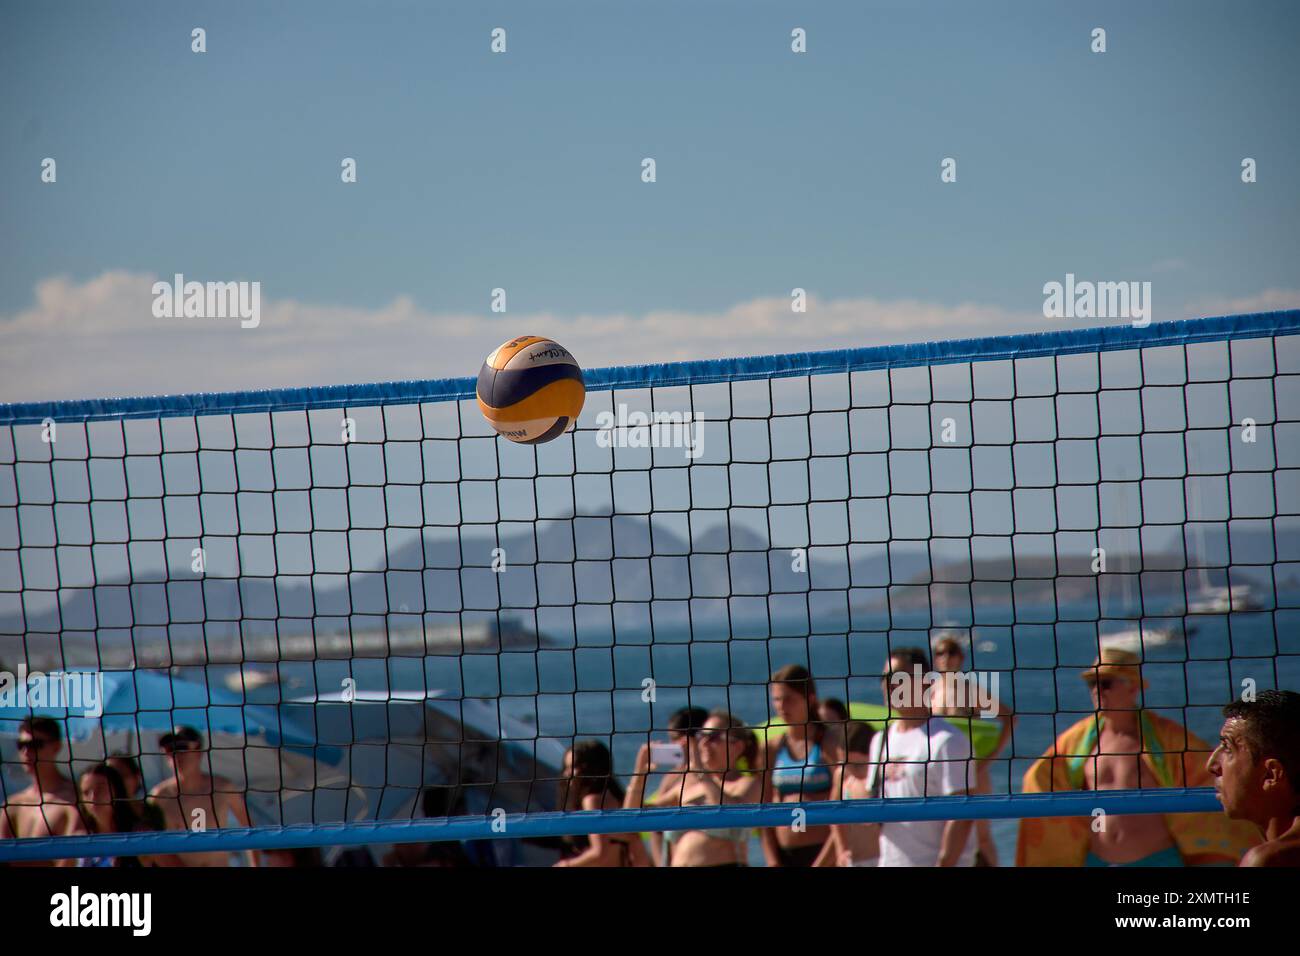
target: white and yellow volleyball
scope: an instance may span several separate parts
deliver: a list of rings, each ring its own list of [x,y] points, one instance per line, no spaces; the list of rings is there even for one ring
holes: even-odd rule
[[[532,444],[547,442],[574,428],[585,401],[585,388],[581,368],[569,351],[552,340],[537,336],[522,336],[506,342],[488,356],[479,373],[476,392],[479,408],[491,426],[501,435],[514,442]]]

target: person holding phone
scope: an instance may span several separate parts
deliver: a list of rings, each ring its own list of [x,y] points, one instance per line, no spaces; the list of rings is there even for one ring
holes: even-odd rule
[[[687,767],[687,750],[709,717],[708,711],[699,707],[686,707],[676,711],[668,720],[668,742],[664,744],[652,742],[651,766],[656,769],[664,769],[664,775],[653,796],[647,801],[647,805],[659,805],[670,791],[681,789],[685,782]]]
[[[668,722],[668,743],[651,742],[650,768],[664,772],[660,782],[653,795],[645,800],[644,806],[672,805],[668,795],[675,792],[679,795],[686,781],[687,754],[692,742],[709,717],[708,711],[699,707],[684,707],[673,713]],[[665,860],[665,846],[663,833],[653,832],[649,835],[651,857],[657,861]]]
[[[870,785],[870,754],[874,731],[870,724],[863,722],[848,722],[845,736],[845,762],[835,767],[832,794],[836,800],[870,799],[874,797]],[[831,834],[814,866],[875,867],[879,859],[879,825],[872,823],[830,825]]]
[[[687,741],[686,766],[681,786],[667,789],[657,806],[716,806],[755,802],[761,792],[762,775],[754,772],[758,751],[757,736],[729,712],[719,710],[710,714],[699,732]],[[676,831],[664,834],[665,844],[664,865],[675,867],[737,867],[746,865],[750,828],[732,828]],[[629,808],[641,808],[647,779],[651,769],[653,744],[645,744],[639,751],[635,770],[624,805]]]

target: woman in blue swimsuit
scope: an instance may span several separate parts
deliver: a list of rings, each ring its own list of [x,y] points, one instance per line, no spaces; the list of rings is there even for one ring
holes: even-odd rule
[[[788,665],[771,674],[770,696],[777,723],[785,725],[779,737],[769,731],[767,747],[768,784],[764,795],[778,802],[795,803],[829,799],[832,789],[832,766],[841,759],[818,716],[815,682],[807,669],[799,665]],[[829,835],[829,828],[821,826],[797,830],[790,826],[763,830],[762,841],[768,866],[811,866],[819,856]]]

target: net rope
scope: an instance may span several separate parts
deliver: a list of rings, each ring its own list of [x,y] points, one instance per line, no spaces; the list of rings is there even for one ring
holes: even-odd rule
[[[1150,684],[1143,703],[1206,741],[1216,738],[1220,709],[1243,689],[1299,685],[1300,528],[1300,311],[815,354],[588,370],[588,401],[576,431],[544,446],[515,446],[493,435],[471,401],[473,380],[0,406],[0,669],[13,675],[92,674],[102,679],[102,715],[0,695],[0,799],[8,802],[31,782],[14,747],[24,716],[51,716],[65,739],[54,760],[69,780],[112,753],[137,759],[147,791],[172,774],[158,742],[174,726],[197,728],[210,772],[247,804],[254,826],[0,841],[0,860],[442,840],[549,838],[640,831],[787,826],[796,807],[812,826],[837,823],[1207,811],[1219,806],[1204,788],[1024,794],[1023,774],[1063,730],[1094,712],[1082,679],[1103,644],[1135,648]],[[561,810],[563,753],[579,739],[602,740],[625,783],[640,745],[664,739],[670,714],[687,707],[726,710],[775,742],[768,677],[787,663],[808,666],[821,697],[849,701],[852,719],[886,726],[880,676],[893,651],[930,647],[941,631],[961,641],[969,671],[996,679],[1015,724],[1008,747],[987,764],[992,792],[975,796],[776,802],[770,787],[758,803],[718,807]],[[999,722],[952,718],[979,756]],[[656,431],[636,432],[636,414],[677,416]],[[431,790],[442,813],[421,816]]]

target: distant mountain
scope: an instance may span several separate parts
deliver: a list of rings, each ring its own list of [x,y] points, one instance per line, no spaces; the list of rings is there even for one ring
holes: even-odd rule
[[[428,529],[389,549],[384,566],[310,578],[199,579],[187,568],[173,570],[170,583],[106,582],[93,588],[65,590],[61,604],[29,609],[26,621],[15,610],[0,616],[0,654],[21,653],[21,636],[75,632],[108,631],[129,644],[133,638],[204,645],[215,640],[239,647],[241,641],[336,637],[358,632],[418,631],[422,623],[438,627],[502,619],[535,627],[534,609],[540,606],[701,598],[750,598],[735,603],[741,620],[802,604],[768,596],[831,589],[848,590],[851,607],[883,607],[887,591],[892,609],[926,608],[935,587],[968,581],[1016,582],[1017,595],[1039,593],[1047,602],[1095,599],[1097,583],[1090,574],[1091,555],[996,557],[961,562],[933,559],[922,541],[811,548],[804,573],[794,570],[790,548],[770,549],[765,533],[717,524],[689,530],[686,515],[580,514],[538,521],[530,529],[493,537],[487,527]],[[1143,597],[1170,596],[1184,589],[1181,555],[1146,553]],[[1233,557],[1297,553],[1294,535],[1276,543],[1268,534],[1234,535]],[[1108,571],[1123,572],[1139,568],[1135,554],[1108,555]],[[1101,578],[1102,589],[1135,586],[1116,575]],[[493,572],[494,548],[501,548],[505,573]],[[988,588],[987,600],[1011,590]],[[962,543],[944,540],[944,555]]]
[[[534,533],[513,531],[497,538],[477,529],[429,529],[390,549],[384,566],[306,577],[199,578],[187,567],[171,570],[171,581],[107,581],[92,588],[63,590],[61,603],[37,607],[29,593],[26,622],[18,612],[0,613],[0,634],[200,625],[204,622],[241,622],[255,631],[279,618],[283,629],[294,631],[293,617],[312,618],[317,634],[346,633],[350,616],[427,613],[454,619],[459,612],[493,614],[499,609],[530,610],[540,605],[561,606],[578,602],[640,601],[789,593],[847,585],[851,576],[861,580],[882,579],[887,562],[883,556],[854,555],[852,576],[839,561],[814,548],[803,572],[796,571],[790,549],[768,550],[765,535],[716,525],[690,534],[683,516],[581,515],[537,521]],[[492,571],[496,547],[504,561],[504,573]]]

